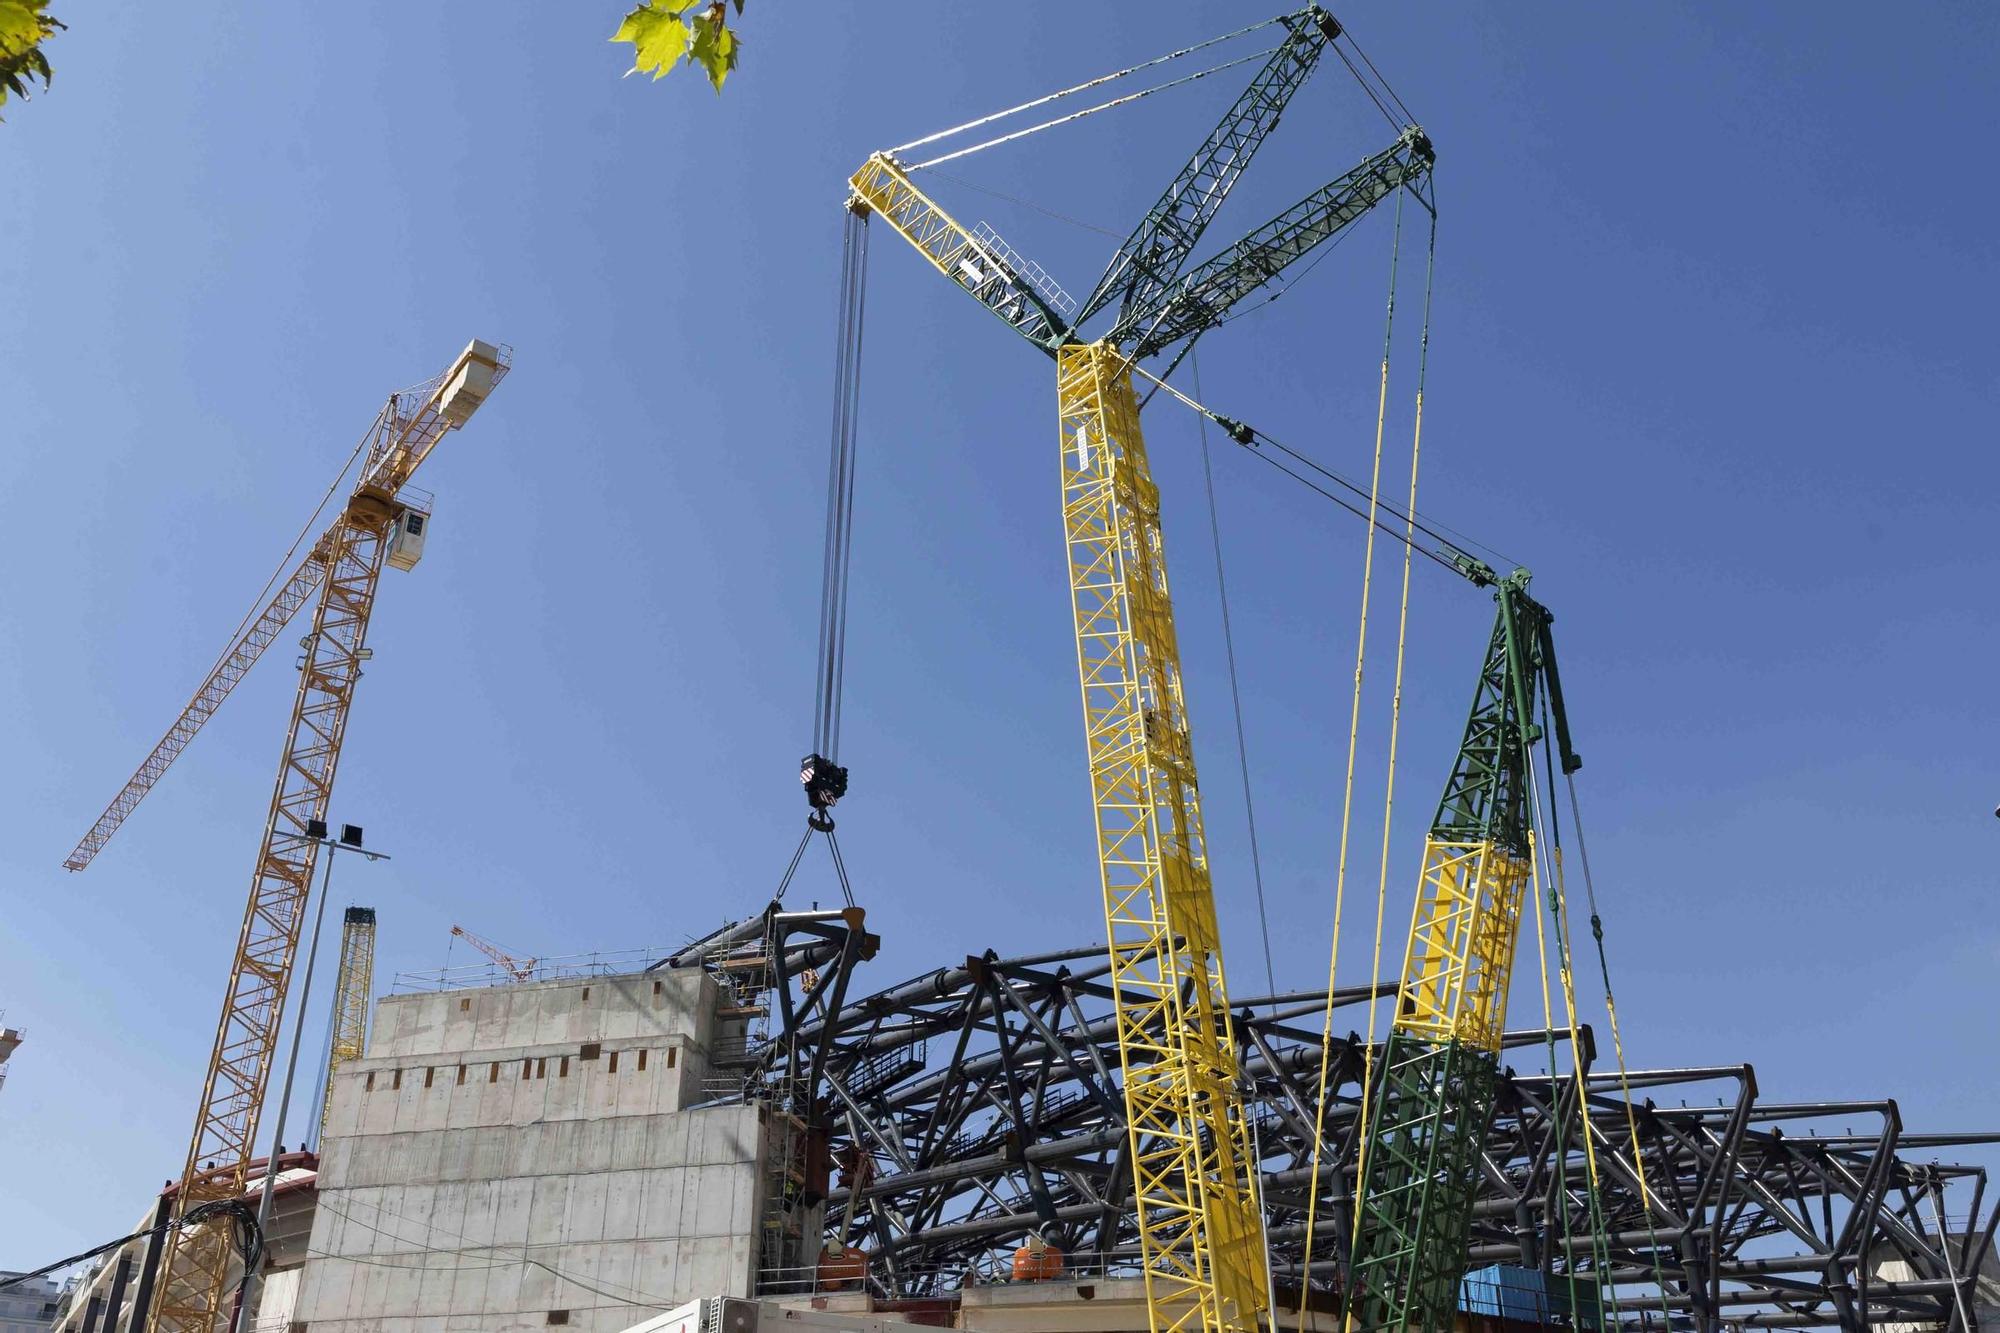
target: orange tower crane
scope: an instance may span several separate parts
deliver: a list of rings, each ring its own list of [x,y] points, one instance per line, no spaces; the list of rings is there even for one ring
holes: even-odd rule
[[[84,869],[271,643],[309,600],[314,602],[311,630],[302,641],[298,684],[279,767],[175,1208],[176,1216],[203,1203],[243,1194],[319,845],[329,799],[362,663],[370,656],[365,641],[383,564],[410,570],[421,556],[429,521],[429,497],[406,487],[447,431],[463,425],[508,371],[511,351],[475,340],[437,377],[390,396],[355,452],[366,456],[342,508],[287,576],[284,564],[265,586],[276,594],[244,622],[174,724],[64,862],[73,872]],[[219,1223],[170,1231],[150,1328],[157,1333],[208,1333],[227,1317],[232,1248]]]
[[[474,948],[489,958],[518,982],[532,979],[539,962],[537,958],[517,958],[490,942],[458,925],[454,925],[450,931],[453,936],[464,939]]]

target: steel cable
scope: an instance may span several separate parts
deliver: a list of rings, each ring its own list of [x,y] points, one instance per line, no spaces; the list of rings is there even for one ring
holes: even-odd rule
[[[1379,854],[1378,887],[1370,978],[1379,978],[1385,918],[1391,830],[1396,781],[1413,557],[1416,547],[1414,534],[1419,475],[1423,400],[1426,380],[1435,268],[1436,216],[1432,214],[1428,246],[1415,398],[1415,413],[1405,525],[1398,630],[1393,672],[1385,789]],[[1374,1072],[1374,1051],[1380,1004],[1369,1005],[1368,1040],[1363,1049],[1363,1089],[1356,1132],[1360,1145],[1357,1161],[1357,1185],[1351,1242],[1358,1239],[1361,1214],[1366,1201],[1368,1132]]]
[[[1129,76],[1140,71],[1158,66],[1272,25],[1281,20],[1271,18],[1096,78],[894,147],[888,151],[895,154],[943,140],[958,134]]]
[[[1219,517],[1207,432],[1208,417],[1198,414],[1197,418],[1215,564],[1228,677],[1237,743],[1256,898],[1269,993],[1276,996],[1274,960],[1247,751],[1247,745],[1220,532]],[[1191,372],[1196,396],[1201,394],[1198,359],[1191,360]]]
[[[1138,101],[1155,94],[1188,84],[1251,61],[1268,57],[1280,48],[1273,47],[1229,60],[1205,69],[1061,116],[911,165],[906,169],[912,172],[929,168],[1084,118],[1094,114]]]
[[[859,395],[859,371],[864,320],[868,230],[865,217],[850,210],[844,214],[841,285],[838,303],[834,406],[829,457],[813,737],[814,753],[833,761],[837,758],[844,666],[848,587],[852,545],[852,518]]]
[[[1364,546],[1361,591],[1336,873],[1332,938],[1330,946],[1327,988],[1329,998],[1325,1012],[1317,1077],[1318,1103],[1324,1105],[1330,1073],[1335,981],[1342,923],[1362,698],[1375,543],[1379,522],[1380,483],[1401,235],[1401,197],[1399,193],[1392,246],[1372,478],[1369,494],[1368,531]],[[1303,1254],[1309,1266],[1317,1224],[1319,1190],[1309,1193]],[[1313,1128],[1312,1165],[1316,1173],[1322,1166],[1325,1146],[1323,1126],[1316,1120]]]

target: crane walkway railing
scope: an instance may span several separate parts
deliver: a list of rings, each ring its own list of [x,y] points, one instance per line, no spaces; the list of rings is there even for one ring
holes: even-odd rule
[[[1020,255],[987,222],[981,221],[972,228],[971,236],[995,259],[1002,263],[1018,277],[1026,281],[1050,306],[1068,319],[1074,315],[1077,302],[1041,265]]]

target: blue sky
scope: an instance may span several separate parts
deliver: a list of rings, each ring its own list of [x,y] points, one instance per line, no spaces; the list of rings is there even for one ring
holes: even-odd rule
[[[669,945],[764,902],[800,829],[795,760],[807,743],[842,181],[866,153],[1183,44],[1254,16],[1209,5],[793,5],[751,4],[741,71],[720,99],[692,77],[620,81],[614,5],[70,9],[51,94],[10,108],[0,139],[0,485],[13,502],[0,534],[0,754],[0,1008],[29,1035],[0,1099],[0,1267],[28,1267],[118,1233],[181,1162],[293,680],[277,648],[86,875],[60,860],[166,725],[386,392],[433,374],[472,336],[513,344],[515,374],[424,471],[439,508],[422,568],[386,577],[333,812],[396,859],[342,864],[333,896],[381,911],[379,976],[442,965],[454,921],[528,954]],[[1342,13],[1439,146],[1440,241],[1421,507],[1531,566],[1556,623],[1627,1046],[1638,1066],[1754,1062],[1767,1099],[1897,1096],[1912,1130],[1993,1126],[1996,977],[1992,557],[1996,185],[1976,163],[1996,120],[2000,16],[1984,6],[1595,7],[1437,5]],[[866,347],[841,836],[882,950],[875,985],[986,947],[1021,953],[1101,938],[1060,544],[1051,369],[877,227]],[[1224,448],[1214,460],[1280,986],[1324,979],[1361,547],[1359,524]],[[1208,400],[1354,475],[1367,468],[1391,228],[1376,216],[1284,299],[1212,336],[1200,360]],[[1193,419],[1162,401],[1150,413],[1233,990],[1255,994],[1263,977]],[[1122,233],[1231,95],[1218,80],[945,167],[965,181]],[[1491,606],[1439,570],[1416,571],[1388,937],[1400,938],[1421,834],[1456,741]],[[1238,232],[1388,141],[1340,68],[1329,65],[1295,107],[1213,234]],[[1101,234],[945,181],[938,195],[1086,289],[1113,243]],[[1389,659],[1373,659],[1343,981],[1366,975]],[[1406,265],[1390,440],[1406,448],[1417,301]],[[794,896],[834,896],[819,864]]]

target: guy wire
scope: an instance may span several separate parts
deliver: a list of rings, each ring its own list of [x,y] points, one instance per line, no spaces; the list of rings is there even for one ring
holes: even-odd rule
[[[1372,570],[1380,495],[1381,467],[1395,306],[1397,268],[1400,255],[1402,197],[1399,192],[1392,247],[1389,284],[1368,519],[1369,525],[1364,548],[1360,613],[1358,625],[1336,880],[1334,916],[1327,985],[1328,997],[1323,1026],[1317,1082],[1317,1104],[1324,1106],[1330,1069],[1335,982],[1341,930],[1367,638],[1368,614],[1372,593]],[[1303,1255],[1309,1266],[1316,1231],[1319,1189],[1309,1191]],[[1316,1180],[1324,1156],[1325,1140],[1323,1124],[1317,1118],[1314,1125],[1312,1162]]]

